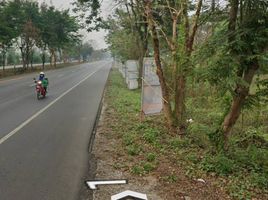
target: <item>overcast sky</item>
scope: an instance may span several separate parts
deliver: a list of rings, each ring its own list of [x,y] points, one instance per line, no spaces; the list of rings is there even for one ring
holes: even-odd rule
[[[86,41],[87,40],[93,40],[95,41],[93,45],[94,45],[94,48],[99,49],[107,47],[104,40],[105,33],[103,30],[99,32],[95,32],[89,33],[86,31],[84,30],[80,32],[84,35]],[[63,9],[72,8],[72,7],[71,3],[75,1],[76,0],[35,0],[41,3],[44,2],[45,2],[50,5],[52,3],[55,7],[59,9]],[[112,4],[113,0],[102,0],[102,14],[105,18],[106,17],[112,12]]]

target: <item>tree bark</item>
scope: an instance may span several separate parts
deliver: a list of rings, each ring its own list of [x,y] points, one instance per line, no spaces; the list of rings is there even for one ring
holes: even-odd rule
[[[159,41],[157,33],[155,23],[154,25],[151,7],[151,1],[149,0],[145,0],[145,6],[148,24],[151,30],[152,40],[153,38],[154,57],[157,68],[157,74],[159,78],[161,88],[162,92],[162,95],[165,100],[163,102],[163,108],[166,119],[169,127],[173,133],[175,132],[173,120],[171,107],[170,102],[170,95],[167,87],[166,82],[162,68],[162,64],[160,58],[160,54]]]
[[[229,22],[228,26],[229,36],[228,41],[229,39],[229,44],[231,44],[235,39],[235,34],[236,24],[238,12],[239,4],[239,0],[230,0],[230,5],[231,5],[229,17]]]
[[[249,85],[245,86],[238,84],[235,91],[237,95],[233,97],[233,99],[229,112],[226,116],[222,125],[222,128],[224,136],[224,145],[225,149],[227,148],[228,138],[231,132],[231,130],[235,124],[241,112],[242,106],[243,106],[245,101],[249,94],[249,89],[252,82],[254,76],[259,67],[258,61],[255,59],[254,61],[248,68],[244,74],[243,80]]]
[[[42,53],[42,68],[44,71],[46,58],[45,52],[44,50]]]
[[[190,63],[191,55],[193,51],[193,46],[198,26],[198,23],[202,6],[202,4],[203,0],[199,0],[197,5],[194,23],[193,22],[192,30],[190,30],[190,28],[188,16],[188,2],[186,1],[184,2],[183,7],[183,13],[185,24],[184,23],[185,29],[185,38],[186,38],[184,46],[184,55],[180,55],[185,57],[186,61],[185,62],[180,64],[180,70],[178,70],[178,74],[176,79],[175,90],[176,91],[175,98],[175,107],[176,123],[178,124],[179,128],[180,134],[185,134],[186,128],[186,108],[185,104],[186,94],[186,85],[187,81],[186,76],[188,66],[189,67]]]

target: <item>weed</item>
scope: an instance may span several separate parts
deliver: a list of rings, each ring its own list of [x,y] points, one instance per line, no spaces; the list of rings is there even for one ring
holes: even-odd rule
[[[151,163],[147,162],[145,164],[144,162],[143,168],[146,173],[149,173],[154,170],[156,166]]]
[[[209,172],[214,172],[218,174],[219,175],[223,175],[225,176],[234,172],[236,168],[236,166],[233,160],[228,159],[225,155],[221,154],[218,154],[214,156],[210,155],[208,155],[202,160],[201,164],[201,168],[206,171]]]
[[[196,153],[190,153],[186,155],[185,154],[185,158],[186,160],[191,162],[195,164],[199,163],[200,160],[199,159]]]
[[[144,130],[143,137],[146,141],[146,142],[151,143],[153,143],[157,141],[157,138],[159,134],[158,130],[157,130],[153,128],[148,128]]]
[[[156,157],[156,154],[154,153],[148,153],[146,157],[146,158],[148,162],[152,162],[155,161]]]
[[[141,147],[140,147],[136,144],[131,145],[127,146],[127,151],[129,155],[134,156],[139,155],[139,154],[141,151],[142,150]]]
[[[168,182],[170,183],[174,183],[178,181],[178,177],[176,175],[172,174],[171,175],[165,176],[163,179]]]
[[[260,173],[252,172],[250,176],[250,180],[252,184],[256,187],[261,187],[259,188],[267,189],[268,187],[268,173]]]
[[[133,144],[135,140],[135,136],[131,134],[124,134],[123,137],[123,141],[126,146]]]
[[[189,147],[190,142],[189,139],[185,138],[184,139],[176,138],[172,138],[169,143],[172,148],[175,149],[179,149]]]
[[[135,165],[131,168],[131,173],[138,175],[143,175],[144,173],[144,171],[142,167]]]

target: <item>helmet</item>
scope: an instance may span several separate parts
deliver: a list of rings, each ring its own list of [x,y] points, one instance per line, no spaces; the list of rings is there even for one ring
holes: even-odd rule
[[[40,72],[40,75],[45,75],[44,72]]]

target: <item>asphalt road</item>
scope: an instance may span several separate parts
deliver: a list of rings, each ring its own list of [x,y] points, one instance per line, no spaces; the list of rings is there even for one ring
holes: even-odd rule
[[[81,186],[84,182],[85,174],[88,168],[88,148],[89,142],[99,105],[111,65],[111,62],[105,61],[98,62],[80,65],[46,72],[50,82],[47,98],[40,100],[36,99],[35,91],[33,81],[33,75],[27,75],[8,80],[0,81],[0,200],[77,200]]]

